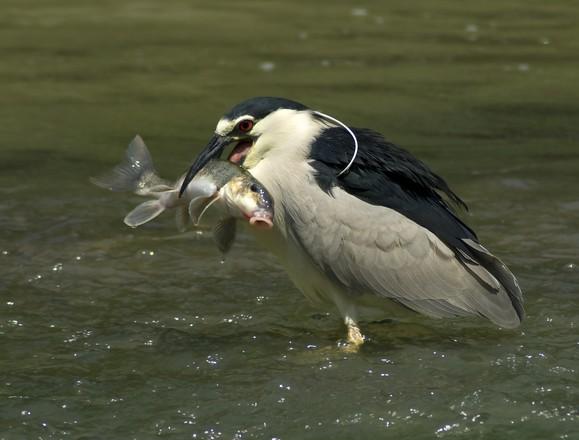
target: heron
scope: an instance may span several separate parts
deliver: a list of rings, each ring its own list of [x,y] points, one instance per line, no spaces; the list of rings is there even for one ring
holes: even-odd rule
[[[458,208],[469,208],[444,180],[419,159],[371,129],[350,127],[334,117],[288,99],[275,97],[255,97],[237,104],[219,120],[212,138],[191,165],[183,183],[182,190],[208,161],[222,155],[228,146],[234,145],[227,159],[243,166],[268,189],[275,205],[274,229],[256,232],[256,239],[277,257],[294,283],[312,302],[338,309],[347,330],[346,346],[356,350],[366,339],[360,328],[361,320],[379,320],[409,311],[435,318],[476,316],[485,318],[501,328],[511,329],[519,326],[524,316],[523,295],[516,278],[503,262],[480,243],[476,234],[457,214]]]

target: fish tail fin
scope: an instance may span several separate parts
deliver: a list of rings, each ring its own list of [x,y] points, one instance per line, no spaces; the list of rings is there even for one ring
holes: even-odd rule
[[[130,212],[128,213],[124,219],[124,223],[129,226],[134,228],[143,224],[155,218],[162,213],[166,209],[163,205],[159,200],[155,199],[156,200],[150,200],[140,204]]]
[[[150,153],[141,137],[137,134],[129,145],[125,153],[125,158],[122,162],[109,172],[101,176],[89,179],[92,183],[100,187],[116,192],[130,191],[139,194],[145,194],[147,188],[160,184],[163,181],[157,176]]]

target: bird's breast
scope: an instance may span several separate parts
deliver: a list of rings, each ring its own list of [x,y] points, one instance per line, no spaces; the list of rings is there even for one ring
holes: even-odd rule
[[[286,162],[282,164],[276,164],[271,161],[264,160],[249,171],[259,180],[269,192],[274,202],[274,227],[267,231],[253,231],[256,241],[276,256],[295,284],[312,302],[334,302],[327,296],[329,292],[335,291],[335,286],[331,289],[329,280],[323,274],[305,251],[295,233],[296,228],[302,228],[307,220],[317,216],[315,199],[322,194],[312,174],[313,170],[304,160],[296,163]]]

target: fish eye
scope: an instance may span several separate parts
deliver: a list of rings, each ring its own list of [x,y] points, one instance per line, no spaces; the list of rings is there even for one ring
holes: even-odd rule
[[[250,185],[250,190],[255,193],[259,192],[259,190],[258,186],[254,183]]]
[[[245,119],[240,121],[237,126],[240,131],[244,132],[248,132],[253,128],[254,124],[253,120],[249,119]]]

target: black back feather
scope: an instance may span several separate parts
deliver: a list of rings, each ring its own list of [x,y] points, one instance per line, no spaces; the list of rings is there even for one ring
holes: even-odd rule
[[[387,141],[378,133],[365,129],[353,129],[359,144],[359,150],[355,160],[350,169],[341,176],[337,176],[351,160],[354,150],[352,137],[341,127],[332,127],[323,131],[311,146],[312,165],[316,171],[316,180],[323,190],[331,193],[333,187],[339,186],[349,193],[369,203],[394,209],[434,233],[446,243],[454,247],[464,247],[459,244],[461,238],[476,238],[476,234],[454,214],[450,202],[467,209],[466,204],[451,190],[445,181],[409,152]]]

